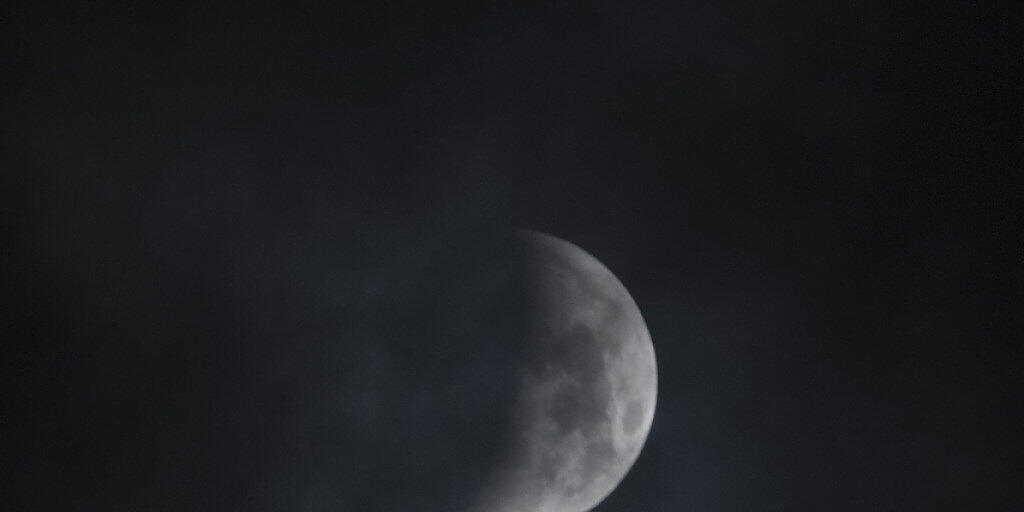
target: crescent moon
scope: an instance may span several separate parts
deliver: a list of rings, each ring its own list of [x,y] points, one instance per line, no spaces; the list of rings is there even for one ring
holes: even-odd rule
[[[565,240],[537,232],[518,231],[515,240],[524,263],[528,307],[527,324],[523,339],[526,355],[517,372],[517,396],[512,407],[510,432],[504,449],[471,510],[475,512],[583,512],[597,505],[617,486],[638,457],[653,421],[657,390],[657,373],[653,344],[638,307],[621,282],[593,256]]]

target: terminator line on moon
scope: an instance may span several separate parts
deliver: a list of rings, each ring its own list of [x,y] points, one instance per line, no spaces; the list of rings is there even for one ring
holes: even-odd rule
[[[583,512],[597,505],[615,488],[638,457],[653,420],[656,399],[657,379],[653,344],[637,306],[620,281],[594,257],[569,242],[537,232],[518,231],[515,243],[524,248],[529,299],[528,324],[524,343],[529,354],[518,372],[517,399],[513,406],[511,435],[473,506],[471,512]]]

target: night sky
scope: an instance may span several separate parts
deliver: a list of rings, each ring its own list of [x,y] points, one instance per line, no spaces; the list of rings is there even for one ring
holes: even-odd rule
[[[1023,250],[1019,233],[1024,129],[1024,8],[1018,2],[757,2],[411,3],[393,0],[369,3],[208,5],[179,2],[22,2],[0,11],[2,116],[3,282],[4,479],[0,507],[8,510],[451,511],[454,479],[467,486],[489,428],[484,418],[449,432],[432,415],[438,408],[458,414],[485,409],[504,374],[490,370],[445,381],[451,361],[430,359],[445,330],[430,327],[447,312],[436,301],[465,269],[444,256],[505,225],[551,232],[591,252],[621,279],[640,307],[654,341],[659,371],[658,406],[650,436],[633,470],[596,512],[844,510],[1021,510],[1024,506],[1024,436],[1011,417],[1020,411]],[[456,383],[480,391],[463,404],[437,403]]]

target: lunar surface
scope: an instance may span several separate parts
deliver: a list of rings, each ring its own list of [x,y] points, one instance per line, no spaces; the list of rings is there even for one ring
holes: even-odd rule
[[[637,306],[623,285],[603,264],[581,249],[559,238],[535,232],[519,231],[515,239],[521,261],[527,324],[521,334],[523,361],[516,371],[517,384],[506,439],[492,470],[487,476],[471,512],[582,512],[591,509],[612,492],[636,460],[649,431],[655,410],[657,379],[653,344]]]

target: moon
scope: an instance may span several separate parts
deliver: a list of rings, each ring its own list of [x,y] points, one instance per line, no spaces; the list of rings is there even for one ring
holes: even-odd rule
[[[577,246],[553,236],[532,231],[517,231],[514,237],[523,283],[526,324],[518,337],[524,355],[515,372],[515,393],[504,443],[470,511],[475,512],[583,512],[597,505],[617,486],[638,457],[653,421],[657,390],[657,373],[653,344],[638,307],[621,282],[601,262]]]

